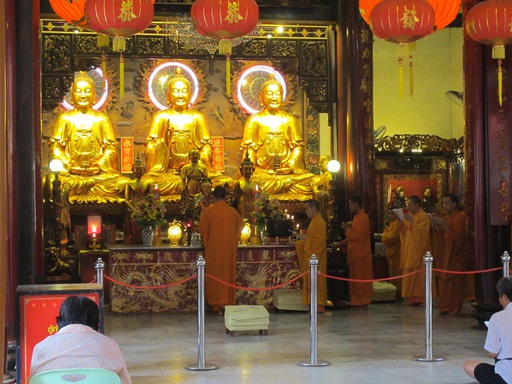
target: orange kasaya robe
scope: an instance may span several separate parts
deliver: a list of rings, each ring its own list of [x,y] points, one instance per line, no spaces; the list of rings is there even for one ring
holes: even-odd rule
[[[368,215],[362,210],[355,214],[353,220],[351,228],[345,230],[346,238],[340,243],[347,246],[347,258],[349,274],[350,279],[372,280],[373,276],[370,229],[370,227]],[[370,303],[373,292],[373,283],[349,282],[350,305],[355,306],[366,305]]]
[[[413,223],[405,220],[402,229],[405,233],[405,238],[402,250],[401,267],[404,275],[414,271],[421,271],[424,267],[424,257],[427,251],[430,251],[430,216],[420,208],[413,216]],[[414,303],[421,303],[425,301],[425,276],[424,272],[420,272],[403,278],[402,296],[408,298],[409,304]]]
[[[203,240],[205,249],[205,258],[206,264],[205,273],[216,277],[231,284],[235,284],[236,276],[237,248],[243,226],[242,218],[236,210],[228,205],[225,201],[220,200],[204,210],[199,222],[198,228]],[[235,305],[235,293],[234,288],[230,287],[206,277],[205,280],[205,295],[207,304],[211,307],[212,311],[217,311],[228,305]]]
[[[464,271],[466,263],[465,250],[466,221],[464,212],[456,210],[448,214],[443,217],[449,228],[448,233],[441,229],[441,235],[436,239],[442,241],[442,253],[436,254],[436,268],[448,271]],[[445,273],[438,273],[438,307],[441,312],[461,311],[463,302],[465,294],[465,275]]]
[[[309,261],[312,254],[315,254],[318,260],[318,273],[326,274],[327,270],[327,249],[326,245],[327,239],[327,229],[326,222],[319,213],[312,218],[307,230],[307,235],[306,240],[302,240],[295,242],[295,247],[301,271],[304,272],[310,269]],[[325,306],[327,303],[327,281],[325,277],[318,276],[317,285],[317,304]],[[309,273],[303,277],[303,304],[310,305],[310,282]]]
[[[381,241],[386,247],[386,257],[388,261],[389,273],[390,277],[400,276],[401,274],[400,262],[401,246],[401,232],[400,234],[401,222],[396,219],[392,221],[384,228]],[[400,279],[390,280],[390,283],[396,286],[398,293],[401,292],[402,283]]]

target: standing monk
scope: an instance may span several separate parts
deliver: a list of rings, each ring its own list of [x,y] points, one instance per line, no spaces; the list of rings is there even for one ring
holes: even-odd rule
[[[344,221],[340,227],[345,231],[346,238],[339,244],[343,247],[347,247],[347,259],[350,279],[356,279],[371,280],[373,277],[370,229],[368,214],[367,216],[362,207],[362,199],[358,196],[353,196],[349,201],[349,211],[354,215],[351,227]],[[352,309],[360,309],[367,310],[373,293],[373,282],[363,283],[349,282],[350,303]]]
[[[231,284],[235,284],[236,276],[237,247],[240,237],[241,231],[243,227],[243,222],[241,217],[237,211],[225,202],[226,192],[223,187],[218,186],[213,190],[214,204],[205,209],[200,219],[198,228],[203,240],[205,248],[206,273],[226,282]],[[207,277],[205,283],[206,299],[208,304],[213,312],[218,315],[222,315],[225,305],[235,305],[235,294],[234,289]]]
[[[326,223],[320,214],[319,203],[315,200],[307,200],[305,203],[305,210],[307,217],[311,219],[310,223],[307,230],[307,234],[296,233],[296,235],[300,240],[294,243],[297,254],[301,271],[304,272],[309,269],[309,260],[314,253],[318,260],[318,272],[326,275],[327,267],[327,250],[326,246],[327,236],[327,228]],[[317,301],[318,305],[317,312],[321,313],[325,311],[325,306],[327,303],[327,282],[325,277],[318,277]],[[310,283],[309,275],[305,275],[303,279],[303,304],[310,305],[310,293],[309,289]]]
[[[464,241],[465,243],[465,214],[457,209],[458,198],[454,194],[450,193],[443,197],[443,204],[446,214],[443,218],[437,217],[432,218],[435,227],[441,234],[436,238],[442,243],[442,252],[437,255],[436,266],[442,270],[455,271],[463,271],[466,263]],[[438,307],[441,314],[447,314],[450,316],[460,316],[465,292],[464,281],[465,283],[464,275],[460,274],[440,273],[438,276]]]
[[[424,264],[423,258],[428,250],[430,252],[430,216],[422,210],[420,197],[414,195],[409,198],[407,207],[408,213],[404,215],[404,221],[401,229],[405,237],[400,265],[405,275],[415,271],[421,271]],[[419,272],[403,278],[402,296],[408,299],[408,304],[412,306],[417,306],[425,302],[425,278],[424,273]]]
[[[389,271],[389,276],[393,277],[401,275],[400,264],[401,232],[400,231],[401,223],[393,210],[388,211],[388,224],[384,229],[382,236],[382,242],[386,248],[386,257],[388,261]],[[397,297],[400,297],[401,293],[401,279],[395,279],[390,282],[397,287]]]

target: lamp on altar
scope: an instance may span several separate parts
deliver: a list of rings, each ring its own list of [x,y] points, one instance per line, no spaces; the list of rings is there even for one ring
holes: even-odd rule
[[[249,244],[249,240],[251,236],[252,232],[250,223],[248,222],[247,221],[244,225],[244,226],[241,233],[240,242],[241,245],[247,245]]]
[[[183,233],[181,225],[182,224],[175,219],[174,219],[172,223],[170,225],[168,231],[168,237],[170,244],[170,246],[176,246],[178,245]]]
[[[90,249],[100,249],[101,247],[100,240],[101,236],[102,220],[102,216],[97,214],[89,214],[87,217],[87,226],[88,236],[90,241],[89,246]]]
[[[340,171],[341,166],[338,160],[330,160],[327,164],[327,170],[331,173],[336,173]]]

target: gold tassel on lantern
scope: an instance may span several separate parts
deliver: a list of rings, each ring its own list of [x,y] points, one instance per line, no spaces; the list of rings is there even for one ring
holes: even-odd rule
[[[408,44],[409,56],[409,93],[412,98],[413,95],[414,88],[413,79],[413,57],[412,52],[417,50],[416,49],[416,42],[412,42]]]
[[[502,87],[503,80],[502,59],[505,59],[505,49],[504,45],[494,45],[492,48],[492,58],[494,59],[498,59],[498,71],[497,75],[498,79],[498,97],[499,105],[502,106],[502,91],[503,85]]]
[[[404,44],[400,43],[399,45],[398,43],[398,53],[397,51],[398,59],[398,76],[399,90],[399,94],[400,98],[403,98],[404,75],[403,70],[403,56],[405,56],[405,50],[408,44]]]
[[[124,96],[124,59],[121,51],[120,57],[119,72],[120,70],[119,77],[119,84],[120,94],[120,98],[121,100]]]
[[[230,54],[226,54],[226,75],[225,73],[226,81],[226,94],[229,96],[231,96],[231,87],[230,68]]]

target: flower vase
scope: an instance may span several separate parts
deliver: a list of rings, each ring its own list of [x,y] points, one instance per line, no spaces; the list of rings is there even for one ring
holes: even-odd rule
[[[257,225],[252,227],[252,232],[249,242],[252,245],[260,245],[262,244],[261,237],[261,227]]]
[[[146,246],[152,246],[154,235],[155,234],[151,226],[145,226],[141,233],[143,245]]]

